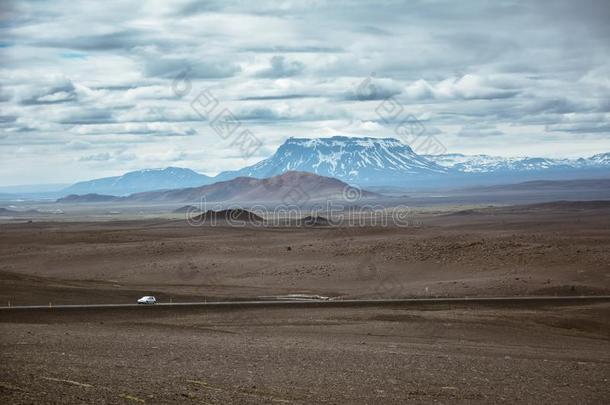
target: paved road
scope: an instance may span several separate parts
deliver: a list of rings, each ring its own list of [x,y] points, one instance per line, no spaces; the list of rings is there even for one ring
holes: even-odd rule
[[[0,311],[34,310],[51,311],[76,309],[81,310],[92,310],[126,308],[164,308],[173,307],[180,308],[189,307],[212,308],[228,308],[233,307],[237,308],[278,307],[303,307],[310,306],[322,307],[326,306],[330,307],[381,306],[406,306],[429,305],[466,304],[485,305],[502,304],[563,304],[593,302],[610,302],[610,296],[516,296],[512,297],[474,297],[452,298],[424,298],[402,299],[349,299],[345,300],[337,299],[322,300],[318,299],[307,299],[240,301],[194,302],[168,303],[159,303],[152,305],[126,304],[61,305],[45,306],[22,306],[0,307]]]

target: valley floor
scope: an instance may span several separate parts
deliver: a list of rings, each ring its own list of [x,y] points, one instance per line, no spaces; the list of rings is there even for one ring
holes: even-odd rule
[[[610,397],[610,325],[610,303],[580,305],[520,307],[446,306],[411,309],[397,307],[371,308],[327,308],[212,311],[177,308],[116,309],[111,311],[53,311],[22,313],[17,317],[0,311],[0,397],[4,403],[19,404],[43,403],[54,404],[204,403],[209,404],[303,404],[504,403],[543,404],[606,403]]]
[[[241,403],[348,404],[395,403],[607,403],[610,396],[610,303],[524,305],[440,305],[420,307],[215,309],[172,307],[119,308],[104,310],[0,310],[0,402],[16,404],[47,403],[201,403],[214,404]],[[552,207],[508,208],[421,215],[408,227],[193,227],[182,221],[161,219],[113,222],[11,223],[0,224],[0,305],[132,303],[142,295],[153,294],[163,302],[262,297],[297,293],[354,298],[610,294],[610,212],[605,208]]]
[[[364,227],[266,227],[190,226],[183,220],[141,220],[109,222],[0,223],[0,306],[11,305],[130,303],[142,295],[154,294],[162,301],[195,301],[301,293],[350,298],[394,298],[432,296],[573,295],[610,293],[610,206],[601,205],[598,209],[589,203],[586,210],[572,204],[567,207],[552,205],[548,208],[502,208],[437,215],[423,214],[413,217],[412,226]]]

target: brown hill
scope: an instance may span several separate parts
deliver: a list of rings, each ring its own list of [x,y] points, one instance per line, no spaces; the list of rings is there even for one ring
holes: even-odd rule
[[[263,224],[263,218],[249,211],[241,209],[227,209],[225,210],[217,211],[209,210],[199,215],[193,217],[189,220],[194,223],[210,224],[219,223],[224,223],[237,225],[242,224]]]
[[[345,198],[346,192],[349,188],[348,184],[333,178],[320,176],[310,173],[292,171],[266,179],[260,179],[248,177],[242,177],[199,187],[138,193],[127,197],[126,201],[156,202],[171,201],[191,202],[204,200],[208,202],[224,202],[229,201],[247,203],[257,202],[276,203],[283,203],[287,205],[301,205],[311,201],[330,199],[339,200]],[[356,190],[357,197],[366,198],[378,196],[377,194],[362,190]],[[347,194],[351,197],[354,193]]]

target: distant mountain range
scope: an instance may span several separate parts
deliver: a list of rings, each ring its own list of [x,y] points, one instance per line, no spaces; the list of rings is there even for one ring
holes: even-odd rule
[[[192,188],[241,177],[268,178],[292,171],[308,172],[364,187],[381,186],[397,186],[416,189],[442,189],[512,183],[535,180],[548,180],[610,177],[610,153],[599,154],[587,158],[569,159],[557,159],[534,157],[502,157],[483,155],[446,154],[440,155],[418,155],[408,146],[393,138],[381,138],[336,136],[329,138],[312,139],[304,138],[291,138],[285,141],[272,156],[257,163],[239,170],[222,172],[213,178],[185,168],[170,167],[163,169],[150,169],[130,172],[123,175],[80,182],[62,190],[60,194],[95,194],[123,196],[147,191]]]
[[[124,197],[110,195],[106,195],[93,193],[89,193],[87,194],[71,194],[64,197],[58,199],[57,202],[64,203],[101,203],[106,202],[121,201]]]
[[[212,178],[189,169],[173,167],[168,167],[164,169],[147,169],[127,173],[121,176],[108,177],[87,181],[80,182],[73,185],[62,190],[63,195],[75,194],[79,195],[86,194],[106,194],[118,196],[147,191],[165,189],[172,189],[190,187],[194,187],[210,183]]]
[[[432,155],[423,155],[426,159],[430,160],[447,169],[449,173],[453,172],[464,173],[487,173],[510,172],[532,172],[537,171],[542,172],[546,170],[561,169],[565,170],[574,169],[601,168],[610,168],[610,153],[605,153],[592,156],[588,158],[568,159],[535,158],[529,157],[503,157],[484,155],[472,155],[454,154]]]
[[[359,138],[336,136],[322,139],[291,138],[281,145],[272,156],[256,164],[239,170],[220,173],[215,179],[226,179],[238,176],[249,176],[263,178],[282,173],[289,170],[305,171],[337,178],[349,183],[364,186],[379,186],[398,185],[417,188],[451,188],[516,182],[541,179],[585,178],[590,177],[610,176],[610,153],[594,155],[588,158],[570,159],[557,159],[533,157],[503,157],[484,155],[445,154],[441,155],[418,155],[408,146],[393,138]]]
[[[289,171],[280,175],[264,179],[258,179],[250,177],[241,177],[198,187],[144,192],[122,197],[92,194],[80,195],[72,195],[56,200],[60,203],[131,202],[183,202],[198,203],[203,201],[207,202],[274,203],[281,203],[300,206],[306,203],[324,200],[341,200],[351,192],[349,185],[337,179],[304,172]],[[379,195],[363,190],[357,190],[357,198],[364,198],[375,197]]]

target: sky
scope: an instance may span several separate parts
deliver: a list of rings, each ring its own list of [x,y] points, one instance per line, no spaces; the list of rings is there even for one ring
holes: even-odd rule
[[[287,137],[367,136],[400,138],[396,128],[405,116],[413,119],[448,152],[508,156],[578,157],[610,151],[610,3],[606,0],[476,1],[425,0],[403,1],[190,1],[0,1],[0,185],[62,183],[120,174],[133,170],[171,166],[186,167],[210,175],[252,164],[270,156]],[[243,149],[244,136],[256,147]]]

